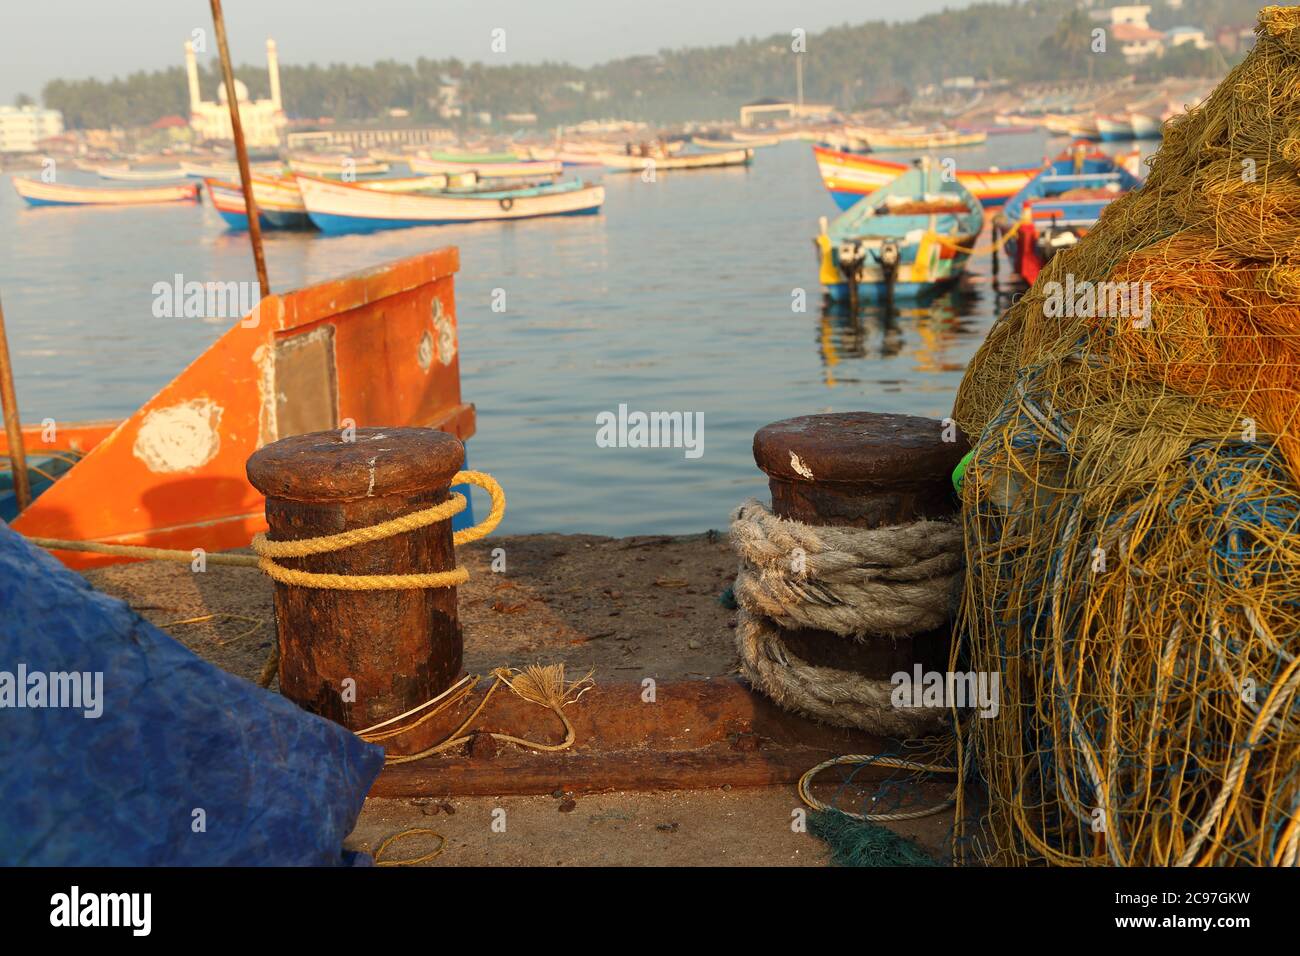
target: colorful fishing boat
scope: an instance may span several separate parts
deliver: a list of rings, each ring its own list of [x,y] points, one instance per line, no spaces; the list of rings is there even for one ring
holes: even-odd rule
[[[484,221],[501,221],[550,216],[595,214],[604,202],[604,188],[577,181],[515,189],[454,194],[391,193],[369,189],[362,185],[300,175],[296,177],[308,214],[317,227],[326,233],[362,232],[427,225],[440,225]]]
[[[157,169],[144,168],[136,169],[125,167],[104,166],[98,168],[97,173],[103,179],[114,181],[139,182],[169,182],[185,179],[188,175],[179,167],[173,167]]]
[[[116,206],[198,201],[200,187],[196,184],[183,184],[153,187],[133,188],[95,187],[58,183],[52,183],[15,176],[12,181],[17,194],[32,206],[71,205],[111,205]]]
[[[959,280],[983,225],[983,208],[976,196],[959,181],[947,181],[938,165],[923,161],[921,167],[910,169],[860,201],[827,225],[825,221],[816,241],[820,263],[819,278],[832,300],[888,301],[925,299]]]
[[[630,172],[641,172],[649,168],[659,171],[695,170],[747,166],[753,162],[754,151],[751,147],[733,150],[659,155],[639,155],[635,153],[601,153],[594,156],[596,162],[611,170]]]
[[[558,175],[562,172],[563,163],[558,160],[537,161],[531,160],[495,160],[482,162],[414,157],[407,162],[412,172],[427,174],[451,174],[474,173],[480,178],[517,179],[535,179]]]
[[[245,465],[252,452],[266,443],[295,434],[355,426],[424,426],[467,439],[475,432],[474,406],[461,401],[453,278],[459,264],[457,249],[448,247],[281,295],[269,295],[128,419],[121,422],[60,423],[57,430],[38,425],[22,426],[27,451],[33,458],[72,451],[80,458],[11,523],[15,529],[29,536],[130,545],[215,551],[246,546],[254,533],[265,529],[262,498],[246,480]],[[89,567],[122,559],[77,552],[55,551],[71,567]],[[455,518],[458,528],[473,522],[466,511]],[[8,453],[7,441],[0,433],[0,452]]]
[[[1047,165],[1020,191],[1006,202],[993,221],[995,243],[1005,237],[1005,251],[1016,273],[1025,283],[1033,283],[1041,270],[1057,251],[1073,246],[1092,228],[1108,204],[1122,194],[1139,186],[1139,180],[1110,156],[1076,147],[1072,155],[1063,155]]]
[[[380,175],[387,173],[390,168],[389,164],[364,158],[355,158],[347,156],[331,157],[290,157],[287,164],[293,173],[316,176],[333,177]]]
[[[254,199],[259,215],[259,224],[265,229],[298,229],[309,228],[311,224],[296,183],[292,178],[256,176],[252,177]],[[240,230],[248,229],[248,222],[245,199],[241,186],[234,182],[206,179],[205,183],[214,208],[230,228]]]
[[[292,177],[275,177],[253,176],[254,200],[260,211],[259,223],[264,229],[299,229],[312,227],[297,181]],[[357,186],[367,190],[392,193],[422,193],[445,192],[459,194],[477,192],[478,178],[473,172],[397,178],[386,178],[358,181]],[[242,189],[237,183],[205,179],[215,209],[232,229],[247,230],[247,217]]]
[[[894,180],[909,168],[908,164],[840,151],[814,145],[813,151],[823,182],[840,209],[848,209],[865,196]],[[986,208],[999,206],[1028,183],[1041,169],[1040,165],[1002,169],[997,168],[957,170],[956,177]]]

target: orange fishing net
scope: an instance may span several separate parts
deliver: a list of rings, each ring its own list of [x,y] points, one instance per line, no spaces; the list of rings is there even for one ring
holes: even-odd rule
[[[975,444],[962,492],[968,566],[957,655],[966,669],[1000,673],[1003,699],[997,719],[970,719],[959,736],[989,795],[990,815],[978,832],[963,831],[963,852],[1001,863],[1161,865],[1296,864],[1300,857],[1300,332],[1300,7],[1269,7],[1260,12],[1257,46],[1204,103],[1169,124],[1144,187],[1115,201],[1079,245],[1057,253],[1028,292],[996,323],[964,377],[953,415]]]

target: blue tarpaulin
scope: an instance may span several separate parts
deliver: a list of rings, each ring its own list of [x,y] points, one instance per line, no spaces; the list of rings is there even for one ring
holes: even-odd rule
[[[338,865],[353,861],[341,848],[383,763],[383,750],[271,693],[208,664],[117,600],[94,590],[84,580],[0,522],[0,865]]]

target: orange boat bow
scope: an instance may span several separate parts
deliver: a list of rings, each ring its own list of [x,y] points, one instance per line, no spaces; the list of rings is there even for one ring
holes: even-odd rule
[[[81,447],[89,452],[12,523],[15,529],[31,536],[210,551],[246,546],[254,533],[265,528],[262,499],[245,477],[245,460],[261,445],[289,435],[348,426],[427,426],[467,439],[475,429],[474,408],[461,402],[453,277],[459,266],[457,249],[446,248],[282,295],[270,295],[125,422],[62,426],[54,441],[42,441],[40,427],[25,428],[34,449]],[[82,568],[121,560],[83,553],[55,552],[69,567]]]

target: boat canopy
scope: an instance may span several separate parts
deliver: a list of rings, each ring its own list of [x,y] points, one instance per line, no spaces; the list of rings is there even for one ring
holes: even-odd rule
[[[983,209],[978,199],[959,181],[947,178],[941,166],[912,168],[860,200],[829,225],[828,233],[833,240],[867,237],[902,238],[913,232],[931,230],[940,235],[977,233],[982,225]]]

